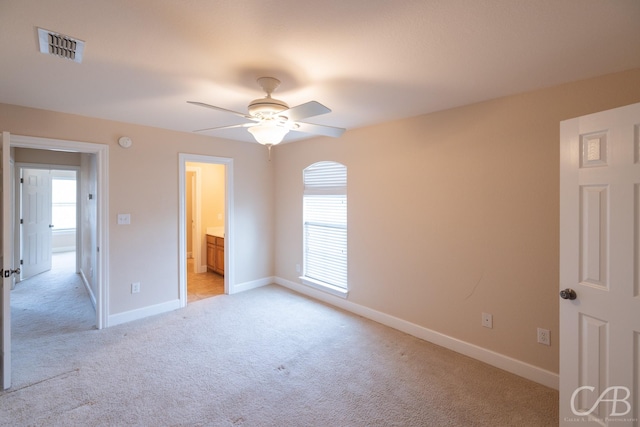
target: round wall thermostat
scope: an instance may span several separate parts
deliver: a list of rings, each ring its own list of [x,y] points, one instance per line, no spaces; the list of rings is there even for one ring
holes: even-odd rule
[[[119,138],[118,143],[121,147],[126,148],[128,148],[132,146],[132,142],[131,138],[124,136]]]

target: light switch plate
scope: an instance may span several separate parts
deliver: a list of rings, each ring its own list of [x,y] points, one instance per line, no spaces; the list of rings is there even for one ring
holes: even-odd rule
[[[120,225],[128,225],[131,223],[131,219],[130,214],[118,214],[117,219],[117,224]]]

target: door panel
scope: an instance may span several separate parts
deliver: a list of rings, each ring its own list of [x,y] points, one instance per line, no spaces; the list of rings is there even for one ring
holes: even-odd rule
[[[576,298],[563,300],[560,304],[560,425],[574,425],[578,421],[587,425],[607,425],[626,426],[637,425],[640,402],[640,340],[639,254],[640,246],[640,103],[562,122],[561,126],[560,253],[560,287],[575,289]]]
[[[608,267],[607,254],[608,244],[607,244],[609,228],[607,213],[609,208],[608,201],[608,186],[580,186],[581,201],[580,212],[581,234],[580,238],[581,248],[580,269],[581,273],[580,282],[604,289],[607,288]]]

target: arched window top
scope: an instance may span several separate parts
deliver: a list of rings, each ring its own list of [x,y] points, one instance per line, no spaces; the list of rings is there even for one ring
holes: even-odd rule
[[[312,189],[317,189],[346,188],[347,184],[347,167],[343,164],[331,161],[321,161],[313,164],[304,169],[303,176],[305,190]]]

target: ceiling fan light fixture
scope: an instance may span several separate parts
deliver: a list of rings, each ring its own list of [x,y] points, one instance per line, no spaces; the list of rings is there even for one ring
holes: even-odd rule
[[[232,114],[251,121],[240,124],[221,126],[197,130],[197,132],[236,128],[247,128],[257,142],[270,148],[274,145],[281,143],[285,136],[291,131],[334,137],[339,137],[346,129],[297,121],[331,112],[330,109],[316,101],[311,101],[290,108],[286,102],[271,97],[272,92],[279,86],[280,80],[270,77],[261,77],[257,81],[266,93],[266,97],[252,100],[248,107],[248,114],[200,102],[188,101],[188,103]]]
[[[289,131],[289,129],[285,127],[276,125],[275,123],[263,122],[257,125],[249,127],[248,130],[254,137],[258,143],[269,146],[276,145],[280,143]]]
[[[250,103],[248,107],[249,115],[259,118],[266,119],[276,116],[280,112],[290,109],[286,102],[267,96],[267,97],[254,100]]]

